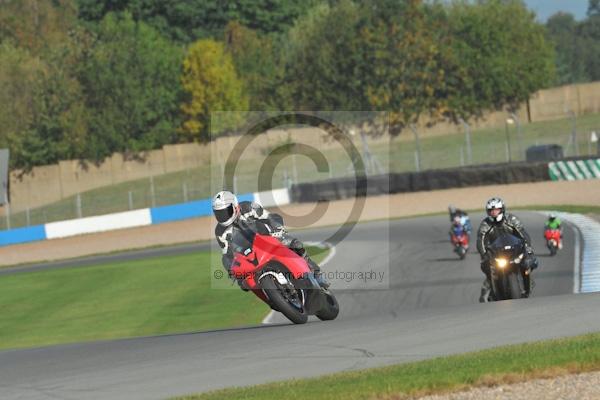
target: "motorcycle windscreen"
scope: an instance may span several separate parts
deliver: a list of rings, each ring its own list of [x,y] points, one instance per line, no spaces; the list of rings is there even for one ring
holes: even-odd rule
[[[513,235],[505,234],[495,239],[489,247],[496,253],[513,250],[513,249],[520,250],[523,246],[523,241],[519,238]]]

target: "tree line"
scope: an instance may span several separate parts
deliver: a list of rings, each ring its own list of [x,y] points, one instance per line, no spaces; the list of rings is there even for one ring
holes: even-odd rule
[[[117,151],[131,156],[166,144],[210,140],[210,111],[343,110],[390,111],[395,135],[424,115],[432,121],[467,119],[481,115],[485,110],[517,105],[536,90],[556,83],[595,79],[597,58],[590,56],[588,72],[573,72],[584,66],[571,60],[561,28],[597,39],[597,21],[597,0],[591,0],[589,20],[571,23],[561,15],[551,18],[544,27],[520,0],[438,1],[406,0],[372,0],[367,2],[347,0],[266,0],[225,2],[218,0],[4,0],[0,5],[0,147],[11,149],[11,167],[26,169],[67,159],[100,160]],[[217,135],[235,128],[236,120],[216,131]],[[600,52],[591,38],[580,49],[591,53],[590,42]]]

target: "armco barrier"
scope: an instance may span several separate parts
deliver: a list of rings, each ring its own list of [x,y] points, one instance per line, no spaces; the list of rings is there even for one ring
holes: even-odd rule
[[[288,189],[277,189],[269,191],[257,192],[253,193],[254,200],[260,204],[264,207],[269,207],[279,205],[289,204],[290,202],[289,193]]]
[[[600,179],[600,159],[570,159],[568,160],[563,160],[549,163],[548,166],[550,178],[555,181],[564,180]]]
[[[61,238],[83,234],[92,233],[149,225],[151,224],[150,213],[148,209],[141,209],[132,211],[84,218],[50,223],[45,224],[46,238],[49,239]]]
[[[178,204],[153,208],[150,209],[151,219],[151,223],[155,224],[175,221],[204,216],[211,215],[212,213],[211,199],[201,200]],[[254,194],[246,194],[238,196],[238,201],[250,201],[254,200]]]
[[[73,236],[83,234],[100,232],[118,229],[137,227],[212,215],[211,199],[206,199],[179,204],[130,211],[126,212],[55,222],[43,225],[0,231],[0,246]],[[246,194],[238,196],[238,201],[258,201],[266,207],[289,204],[289,195],[287,189],[277,189],[269,192]]]
[[[352,177],[326,180],[318,182],[292,185],[291,190],[291,201],[296,202],[311,202],[333,200],[355,197],[359,195],[375,195],[423,191],[475,186],[516,183],[546,181],[550,179],[547,163],[514,163],[511,164],[488,165],[473,167],[426,171],[418,173],[397,173],[372,176],[356,179]]]
[[[45,240],[46,238],[46,234],[44,225],[39,225],[35,226],[27,227],[13,229],[4,231],[0,231],[0,246],[3,246],[20,243],[25,243],[34,241]]]

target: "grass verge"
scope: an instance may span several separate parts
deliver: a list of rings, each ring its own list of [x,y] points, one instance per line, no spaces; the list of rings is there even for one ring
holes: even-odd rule
[[[228,289],[215,289],[211,287],[211,276],[209,265],[220,257],[211,258],[210,252],[199,252],[192,254],[104,264],[80,268],[76,267],[14,274],[2,276],[0,280],[0,349],[18,348],[76,342],[227,328],[259,324],[270,309],[251,293],[244,292],[233,286]],[[319,261],[327,254],[327,250],[309,246],[308,251]]]
[[[491,385],[524,381],[533,378],[551,377],[571,373],[600,370],[600,332],[578,337],[502,347],[488,350],[381,368],[334,374],[319,378],[288,381],[245,388],[228,389],[177,398],[185,400],[272,399],[299,399],[316,398],[339,399],[401,399],[429,394],[461,390],[472,386]]]

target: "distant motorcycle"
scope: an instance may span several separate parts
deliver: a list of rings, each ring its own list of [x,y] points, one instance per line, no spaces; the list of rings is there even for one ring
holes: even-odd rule
[[[489,247],[491,274],[492,294],[495,300],[518,299],[525,297],[529,283],[531,270],[524,267],[523,262],[525,255],[525,244],[521,239],[509,234],[499,236]]]
[[[450,237],[454,252],[458,255],[461,260],[464,259],[469,248],[469,236],[467,232],[461,224],[453,224],[450,231]]]
[[[455,252],[459,257],[462,261],[465,258],[469,248],[469,237],[466,232],[463,231],[457,234],[451,234],[451,242],[453,246]]]
[[[561,239],[561,234],[560,230],[556,229],[546,229],[544,232],[544,236],[546,240],[546,244],[550,252],[550,256],[555,256],[559,248]]]
[[[235,254],[230,273],[237,279],[243,279],[245,286],[274,310],[279,311],[295,324],[301,324],[306,323],[309,315],[314,315],[323,320],[333,320],[338,316],[339,306],[335,297],[330,290],[322,288],[317,282],[305,259],[268,234],[270,232],[258,221],[251,226],[248,225],[234,232],[232,239]]]

